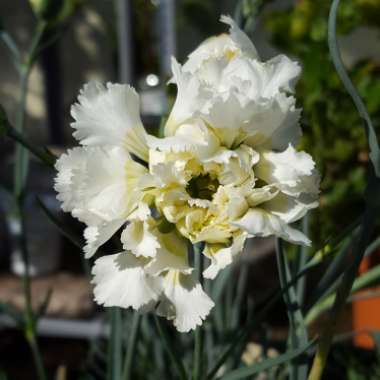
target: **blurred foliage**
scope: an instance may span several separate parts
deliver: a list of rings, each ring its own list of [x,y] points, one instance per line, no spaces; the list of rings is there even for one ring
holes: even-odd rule
[[[326,370],[323,380],[342,378],[349,380],[375,380],[380,378],[380,359],[379,352],[375,350],[364,350],[352,348],[352,346],[347,344],[338,344],[333,348],[331,358]]]
[[[179,24],[190,25],[194,26],[197,30],[201,32],[206,38],[216,33],[223,31],[223,27],[220,24],[218,19],[215,15],[219,14],[221,10],[218,6],[218,3],[214,1],[194,0],[181,0],[179,10],[179,20],[177,21]]]
[[[269,13],[265,20],[265,26],[272,34],[272,42],[283,52],[291,55],[300,61],[303,67],[303,73],[296,89],[298,104],[304,109],[302,118],[304,137],[300,145],[315,158],[322,176],[321,191],[321,211],[315,214],[312,228],[314,240],[317,244],[340,229],[361,212],[363,206],[362,195],[365,185],[366,166],[368,159],[366,140],[358,114],[351,100],[345,91],[330,61],[327,43],[327,23],[330,1],[298,0],[294,6],[288,9]],[[370,59],[357,62],[350,70],[350,76],[367,106],[375,127],[379,130],[380,112],[380,64]],[[341,4],[338,22],[338,31],[341,35],[350,33],[360,26],[379,26],[380,14],[380,2],[376,0],[347,0]]]
[[[73,15],[77,8],[83,4],[85,0],[29,0],[30,5],[34,12],[38,18],[47,21],[50,27],[53,27],[63,23],[69,18]]]

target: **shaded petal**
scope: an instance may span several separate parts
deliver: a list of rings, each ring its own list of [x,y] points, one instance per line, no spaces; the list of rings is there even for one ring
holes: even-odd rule
[[[222,96],[215,96],[210,103],[210,107],[202,110],[201,114],[203,119],[211,126],[218,137],[222,145],[229,148],[236,144],[240,143],[246,135],[242,129],[244,124],[249,121],[252,113],[252,105],[244,107],[233,91]]]
[[[252,169],[253,165],[257,163],[259,159],[260,155],[251,148],[245,145],[240,145],[236,150],[229,150],[221,148],[216,155],[208,159],[207,162],[215,162],[223,164],[217,169],[217,176],[220,184],[225,185],[240,185],[248,179],[254,177]],[[207,169],[207,165],[205,165],[206,171]]]
[[[231,223],[248,232],[253,237],[257,236],[264,237],[274,235],[295,244],[311,245],[311,241],[300,231],[293,228],[276,216],[262,209],[256,208],[252,209],[249,209],[247,213],[240,219]]]
[[[222,34],[221,35],[208,38],[197,47],[188,57],[187,61],[183,64],[183,71],[193,74],[198,70],[202,68],[210,62],[215,62],[224,63],[220,70],[225,66],[228,61],[230,57],[237,53],[237,48],[228,34]],[[216,79],[215,75],[211,75]]]
[[[170,136],[165,138],[157,138],[152,136],[148,136],[147,141],[150,149],[156,149],[162,152],[190,152],[195,156],[201,160],[210,156],[219,148],[219,141],[216,135],[199,119],[198,120],[194,120],[189,124],[182,124],[177,129],[174,136]]]
[[[175,134],[175,132],[179,125],[184,123],[191,118],[196,117],[201,109],[204,108],[207,101],[212,95],[210,91],[204,86],[202,86],[197,77],[187,72],[183,72],[181,65],[172,57],[172,63],[173,79],[177,86],[177,96],[174,104],[165,126],[165,136],[171,136]]]
[[[265,63],[240,57],[233,59],[224,70],[219,87],[230,96],[232,92],[241,104],[235,101],[235,106],[230,109],[236,116],[230,115],[229,124],[243,128],[248,138],[245,143],[254,147],[264,143],[271,148],[282,150],[286,148],[289,142],[296,144],[301,134],[299,124],[300,110],[295,108],[295,98],[288,94],[293,91],[294,84],[300,71],[298,64],[283,56],[278,56]],[[233,117],[235,118],[235,124],[230,124]],[[221,110],[220,105],[216,110]],[[223,102],[227,102],[226,97]]]
[[[125,250],[129,250],[138,257],[140,256],[147,257],[155,257],[156,253],[160,246],[157,236],[153,233],[154,227],[148,220],[144,221],[136,220],[132,220],[126,227],[122,233],[121,238],[122,243]]]
[[[169,320],[173,320],[174,325],[179,332],[187,332],[194,329],[198,326],[202,324],[214,305],[213,301],[209,297],[203,290],[200,284],[196,282],[190,275],[185,275],[177,271],[170,271],[165,277],[163,283],[163,294],[161,297],[161,301],[156,312]]]
[[[132,254],[123,252],[119,254],[104,256],[96,260],[92,272],[94,276],[92,283],[95,284],[94,293],[96,302],[107,307],[119,307],[126,308],[131,307],[136,310],[147,305],[153,301],[157,301],[161,291],[160,282],[156,279],[146,274],[144,270],[145,261],[137,258]]]
[[[211,260],[211,264],[203,271],[203,277],[210,279],[214,279],[220,271],[232,263],[237,256],[242,252],[248,233],[242,233],[235,237],[234,238],[232,243],[229,247],[224,247],[220,245],[214,245],[206,244],[203,254]]]
[[[260,188],[253,188],[250,192],[246,197],[247,202],[250,207],[254,207],[263,203],[263,202],[267,202],[269,201],[276,196],[279,192],[278,188],[274,185],[267,185]]]
[[[73,135],[82,145],[93,145],[102,146],[107,145],[124,147],[130,152],[144,160],[147,161],[148,157],[148,151],[145,140],[146,134],[141,121],[139,111],[139,97],[133,88],[127,85],[115,84],[109,83],[105,86],[96,82],[90,82],[83,87],[78,98],[78,103],[74,104],[71,109],[71,114],[75,121],[71,125],[76,130]]]
[[[294,92],[294,86],[301,72],[301,68],[297,62],[291,60],[284,55],[279,55],[265,62],[262,62],[256,59],[250,59],[246,57],[236,57],[230,61],[223,72],[223,80],[227,89],[235,88],[243,95],[252,100],[269,99],[274,97],[280,93],[287,94]]]
[[[249,121],[245,123],[244,130],[247,137],[244,139],[244,143],[253,147],[265,146],[269,149],[281,150],[286,149],[289,143],[296,144],[302,134],[299,124],[300,110],[295,108],[295,98],[291,96],[287,96],[281,93],[267,100],[262,100],[254,104],[251,109],[252,113]]]
[[[243,186],[230,186],[219,186],[218,190],[214,196],[212,205],[210,211],[217,215],[219,220],[229,221],[234,220],[240,217],[245,214],[249,207],[246,197],[247,197],[247,193],[251,192],[249,184],[247,187]]]
[[[310,155],[304,152],[297,152],[290,143],[288,147],[285,151],[279,153],[268,151],[262,153],[261,158],[255,169],[255,175],[269,184],[275,184],[283,193],[291,195],[298,196],[302,193],[313,194],[318,194],[319,190],[319,176],[315,168],[315,163]]]
[[[188,263],[187,246],[187,241],[177,234],[175,230],[169,233],[160,233],[156,229],[156,232],[160,245],[155,256],[146,267],[147,274],[158,275],[169,270],[175,270],[189,274],[192,270]]]
[[[98,248],[111,238],[117,231],[125,222],[123,218],[112,222],[106,223],[99,225],[88,226],[84,231],[84,235],[86,242],[86,244],[83,249],[85,254],[85,257],[88,258],[92,257],[96,252]]]
[[[280,91],[290,92],[294,92],[294,87],[299,76],[301,72],[301,68],[298,62],[290,60],[287,56],[283,55],[279,55],[264,63],[265,64],[267,81],[262,96],[269,97],[274,95]]]
[[[231,17],[224,15],[220,16],[220,21],[230,26],[230,34],[231,38],[235,44],[241,51],[245,55],[250,58],[258,58],[258,54],[255,47],[252,42],[250,38],[238,27],[236,23]]]
[[[318,202],[315,196],[308,194],[301,194],[298,198],[291,197],[283,193],[279,193],[276,197],[261,205],[262,208],[277,216],[282,220],[287,223],[292,223],[300,219],[311,209],[318,207]]]
[[[159,209],[161,209],[165,217],[168,221],[172,223],[176,223],[182,218],[186,215],[189,210],[188,202],[190,197],[186,191],[184,187],[176,187],[171,189],[163,191],[156,197],[156,204]]]

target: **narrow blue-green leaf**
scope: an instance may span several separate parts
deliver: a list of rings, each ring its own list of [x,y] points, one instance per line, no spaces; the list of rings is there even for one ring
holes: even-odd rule
[[[129,332],[129,336],[127,341],[126,354],[123,372],[123,380],[132,380],[132,368],[135,355],[136,351],[136,345],[140,327],[142,315],[138,312],[134,312],[133,317],[132,324]]]
[[[245,342],[249,338],[252,328],[262,322],[268,313],[280,298],[284,292],[295,284],[301,277],[320,264],[320,260],[313,257],[300,273],[293,277],[291,281],[286,284],[282,289],[274,288],[263,302],[264,307],[251,318],[247,325],[240,329],[234,336],[227,347],[223,351],[207,375],[206,380],[212,380],[225,362],[235,350],[238,347],[243,347],[242,342]]]
[[[197,326],[193,333],[194,339],[193,362],[192,374],[193,380],[200,380],[202,373],[203,369],[204,347],[204,332],[202,326]],[[201,242],[197,244],[193,245],[194,263],[194,267],[196,272],[196,276],[199,283],[203,286],[203,275],[204,257],[202,253],[204,246]]]
[[[283,291],[283,299],[286,306],[289,322],[289,345],[292,350],[297,349],[301,346],[305,346],[308,341],[308,337],[303,315],[299,305],[295,285]],[[277,267],[278,269],[281,288],[284,289],[291,280],[291,275],[288,260],[284,249],[282,239],[276,239],[276,247]],[[290,361],[289,364],[289,370],[290,380],[306,380],[308,368],[307,364],[301,364]]]
[[[176,370],[179,379],[183,380],[187,380],[187,376],[185,368],[182,361],[177,352],[176,353],[165,330],[161,320],[158,316],[154,315],[155,320],[157,329],[161,339],[161,341],[173,364]]]
[[[71,227],[61,221],[55,214],[50,211],[39,197],[37,197],[37,201],[40,206],[48,218],[58,229],[61,233],[65,237],[76,246],[82,250],[85,243],[84,244],[83,238],[79,236],[76,232],[71,229]],[[87,261],[84,257],[84,255],[81,255],[81,259],[83,268],[86,275],[90,276],[90,269],[89,265]]]
[[[265,371],[275,366],[281,365],[290,361],[298,357],[304,353],[312,347],[316,343],[313,341],[305,345],[304,345],[297,349],[288,351],[285,353],[274,358],[268,359],[248,367],[240,368],[222,376],[220,380],[235,380],[246,379],[249,377]]]
[[[359,237],[353,250],[352,260],[343,274],[342,279],[337,290],[333,308],[322,332],[320,341],[311,372],[310,378],[320,378],[325,365],[335,330],[337,320],[350,293],[359,266],[369,242],[369,239],[374,227],[374,223],[377,212],[376,208],[379,188],[379,175],[380,171],[379,158],[380,157],[378,145],[371,121],[363,103],[352,84],[342,63],[337,43],[336,30],[336,20],[339,0],[334,0],[330,9],[328,24],[328,40],[330,53],[335,67],[346,89],[351,96],[360,115],[363,120],[370,148],[370,159],[373,167],[373,171],[369,170],[369,178],[367,186],[365,211],[360,228]]]
[[[332,293],[338,288],[339,282],[337,282],[329,291],[328,295],[319,301],[314,307],[310,309],[305,319],[307,325],[309,325],[320,315],[325,311],[329,309],[333,304],[335,300],[335,294]],[[380,265],[377,265],[355,279],[351,290],[351,294],[370,286],[380,282]]]
[[[21,61],[21,54],[19,49],[16,43],[9,33],[4,30],[0,30],[0,38],[7,47],[12,56],[13,62],[15,65],[17,69],[19,69],[19,65]]]
[[[306,324],[309,325],[313,321],[324,311],[330,308],[334,301],[334,297],[333,294],[336,290],[341,280],[342,276],[341,274],[325,288],[323,293],[321,292],[320,296],[314,302],[310,302],[310,307],[307,314],[306,320]],[[373,278],[372,270],[373,270],[377,267],[370,270],[356,279],[353,285],[352,290],[353,291],[359,290],[358,286],[362,288],[367,285],[361,285],[364,280],[365,284],[371,278]],[[373,254],[377,249],[380,245],[380,238],[376,238],[365,250],[364,256],[367,257]],[[344,269],[348,264],[343,263]],[[352,249],[351,244],[348,248]],[[348,254],[346,258],[348,261]],[[351,251],[347,252],[352,254]],[[370,280],[373,282],[376,280]],[[312,294],[311,298],[314,296]],[[344,271],[343,269],[341,273]]]
[[[297,251],[296,265],[296,269],[293,274],[298,273],[303,270],[306,265],[308,261],[309,255],[309,251],[307,246],[300,245]],[[302,309],[304,302],[306,283],[306,276],[304,276],[299,279],[298,283],[295,284],[296,294],[300,308]],[[303,233],[307,236],[309,235],[309,214],[306,214],[302,220],[302,224],[301,225]]]
[[[241,343],[247,340],[253,327],[258,325],[266,316],[267,314],[280,298],[287,289],[295,284],[305,275],[320,265],[322,261],[322,256],[318,253],[325,248],[322,248],[312,255],[311,258],[302,270],[293,277],[291,281],[287,283],[283,290],[276,287],[270,292],[263,302],[264,307],[257,313],[253,317],[246,326],[242,327],[239,332],[235,334],[233,338],[228,345],[219,356],[210,370],[205,380],[210,380],[214,378],[219,370],[232,353],[236,350],[236,347],[244,347]],[[334,250],[335,244],[339,243],[341,239],[351,233],[354,228],[358,225],[362,217],[361,217],[352,223],[341,233],[337,236],[332,238],[330,244]],[[223,278],[223,287],[227,285],[229,277]],[[217,281],[222,274],[223,274],[223,272],[217,277]],[[213,298],[215,300],[214,295]]]
[[[38,311],[36,315],[37,320],[38,319],[42,317],[46,314],[47,309],[50,303],[53,292],[53,288],[49,288],[42,303],[38,309]]]
[[[39,197],[37,197],[37,201],[40,206],[45,213],[48,218],[58,229],[64,236],[76,246],[81,249],[82,249],[85,243],[84,242],[83,238],[79,236],[79,235],[66,224],[65,224],[55,215],[49,209]]]
[[[22,146],[31,153],[43,163],[53,169],[55,164],[56,158],[50,151],[41,149],[31,143],[24,137],[22,133],[15,128],[10,124],[5,111],[3,107],[0,104],[0,136],[6,136],[16,142]]]
[[[227,286],[231,282],[231,278],[233,273],[233,266],[230,266],[220,273],[218,275],[215,280],[212,281],[211,296],[215,303],[215,307],[213,311],[212,316],[215,322],[216,327],[219,331],[223,331],[223,321],[225,320],[224,305],[222,299],[224,292]]]
[[[379,237],[373,241],[367,248],[364,256],[367,257],[369,256],[377,250],[378,247],[379,249],[380,243],[380,237]]]
[[[352,255],[352,239],[350,240],[346,239],[346,241],[330,263],[327,268],[322,277],[315,286],[307,304],[307,309],[311,308],[312,306],[329,293],[331,288],[335,282],[339,279],[342,274],[347,268],[347,264],[350,260],[350,255]]]
[[[1,302],[0,303],[0,313],[3,313],[11,317],[18,326],[22,327],[24,323],[24,315],[19,311],[12,305],[7,303]]]
[[[233,272],[231,266],[220,272],[214,281],[214,283],[212,289],[212,299],[216,302],[220,300],[226,287],[229,283]]]
[[[241,259],[240,264],[239,272],[238,281],[236,289],[236,295],[232,309],[232,313],[231,324],[232,328],[237,328],[240,322],[241,317],[241,313],[245,305],[244,304],[247,298],[247,285],[249,273],[249,269],[248,264],[244,259]]]
[[[121,311],[118,307],[114,307],[109,310],[110,322],[110,329],[111,327],[110,335],[108,343],[108,349],[107,372],[107,380],[120,380],[122,373],[122,340],[123,332]]]
[[[363,125],[366,132],[370,151],[369,156],[376,174],[376,177],[380,178],[380,152],[377,137],[368,112],[360,96],[355,88],[346,71],[341,58],[339,48],[337,43],[336,28],[336,17],[339,4],[339,0],[334,0],[331,6],[328,22],[328,41],[330,54],[337,73],[339,76],[345,88],[351,97],[357,109],[360,116],[363,121]]]

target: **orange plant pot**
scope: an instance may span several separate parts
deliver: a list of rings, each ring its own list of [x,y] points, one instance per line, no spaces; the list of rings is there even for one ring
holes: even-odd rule
[[[373,340],[369,332],[371,330],[380,330],[380,297],[368,297],[368,291],[373,292],[380,291],[380,287],[373,287],[368,290],[356,293],[361,299],[354,300],[352,303],[352,326],[353,330],[356,334],[354,335],[353,342],[355,346],[366,349],[373,349],[375,345]],[[377,251],[369,257],[364,258],[359,269],[359,273],[362,274],[372,267],[380,263],[380,251]]]

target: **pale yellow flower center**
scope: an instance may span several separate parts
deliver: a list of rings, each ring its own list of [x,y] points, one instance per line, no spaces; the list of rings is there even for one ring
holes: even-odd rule
[[[192,178],[188,183],[186,189],[187,193],[193,198],[212,200],[212,198],[219,186],[219,181],[215,178],[209,174],[202,174]]]

